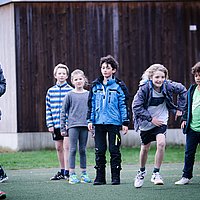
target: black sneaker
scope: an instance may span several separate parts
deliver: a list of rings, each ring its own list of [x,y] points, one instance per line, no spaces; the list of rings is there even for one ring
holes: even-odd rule
[[[8,180],[8,178],[6,174],[5,173],[2,175],[0,175],[0,183],[4,182],[4,181]]]
[[[49,179],[52,180],[58,180],[65,179],[65,176],[62,175],[61,172],[58,172],[56,175]]]

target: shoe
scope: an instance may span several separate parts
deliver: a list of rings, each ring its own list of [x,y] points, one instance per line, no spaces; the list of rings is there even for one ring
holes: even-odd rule
[[[80,183],[80,180],[78,179],[76,174],[74,173],[72,174],[70,174],[69,179],[69,183],[71,184],[75,184]]]
[[[143,183],[144,183],[144,179],[147,173],[147,171],[146,170],[142,172],[142,171],[139,170],[135,178],[134,185],[134,187],[138,188],[142,187]]]
[[[92,182],[90,178],[88,176],[87,172],[83,172],[81,175],[81,183],[91,183]]]
[[[182,185],[189,184],[190,180],[190,179],[183,177],[178,181],[174,183],[177,185]]]
[[[151,182],[155,184],[156,185],[163,185],[164,183],[160,174],[158,173],[160,172],[157,172],[152,174]]]
[[[65,175],[64,178],[66,181],[69,181],[69,175]]]
[[[120,185],[120,172],[122,168],[120,167],[112,167],[111,170],[111,184],[114,185]]]
[[[0,191],[0,199],[5,199],[6,197],[6,193],[2,191]]]
[[[8,180],[8,178],[6,174],[5,173],[2,175],[0,175],[0,183],[4,182],[4,181]]]
[[[105,170],[105,166],[101,167],[96,166],[94,167],[96,170],[96,178],[94,180],[93,185],[102,185],[106,184]]]
[[[56,175],[49,179],[52,180],[58,180],[65,179],[65,176],[60,173],[62,172],[58,172]]]

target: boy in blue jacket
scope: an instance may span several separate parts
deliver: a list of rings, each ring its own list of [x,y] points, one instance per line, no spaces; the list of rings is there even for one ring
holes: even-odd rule
[[[118,68],[118,62],[110,55],[100,58],[100,66],[102,75],[93,82],[90,92],[89,96],[88,105],[88,128],[90,132],[93,128],[93,124],[95,127],[95,135],[94,139],[95,141],[96,167],[95,165],[96,173],[96,177],[94,181],[94,185],[99,185],[106,184],[105,172],[106,162],[106,158],[107,142],[106,137],[108,132],[108,138],[110,157],[111,175],[112,181],[112,185],[116,185],[120,184],[121,157],[120,149],[121,141],[120,130],[121,126],[124,134],[128,132],[129,119],[128,102],[128,90],[124,83],[120,80],[114,76]]]
[[[200,142],[200,61],[193,66],[192,71],[192,75],[194,76],[195,84],[192,84],[189,89],[187,93],[187,105],[182,118],[181,128],[183,129],[184,134],[186,134],[185,158],[184,165],[184,166],[182,178],[178,181],[174,183],[177,185],[183,185],[188,184],[193,176],[193,169],[197,147]]]

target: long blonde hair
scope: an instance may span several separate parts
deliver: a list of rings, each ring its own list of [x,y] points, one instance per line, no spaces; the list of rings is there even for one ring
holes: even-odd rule
[[[165,78],[167,79],[169,78],[168,73],[168,72],[167,68],[160,64],[154,64],[152,65],[148,68],[146,69],[141,78],[141,79],[140,83],[144,83],[143,82],[151,79],[156,71],[160,71],[164,73],[165,74]]]

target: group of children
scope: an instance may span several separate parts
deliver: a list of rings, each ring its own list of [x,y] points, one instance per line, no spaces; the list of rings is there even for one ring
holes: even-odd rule
[[[54,70],[54,75],[57,84],[49,89],[46,96],[46,118],[48,130],[52,133],[53,141],[54,139],[61,170],[50,180],[67,179],[72,185],[80,182],[87,183],[93,182],[88,175],[86,167],[86,148],[88,136],[88,131],[92,132],[95,128],[94,142],[95,140],[95,162],[96,176],[92,185],[101,185],[106,184],[106,163],[107,135],[108,137],[108,147],[110,154],[111,180],[112,185],[120,185],[121,157],[120,148],[121,142],[120,129],[123,134],[128,133],[128,128],[130,121],[129,102],[129,92],[124,82],[117,78],[115,74],[119,67],[118,62],[110,55],[100,58],[100,66],[101,76],[93,81],[89,91],[85,90],[84,88],[88,81],[83,71],[78,69],[74,70],[71,74],[71,79],[72,87],[66,82],[69,75],[69,70],[67,66],[59,63]],[[140,82],[139,88],[134,97],[132,104],[132,108],[134,127],[136,131],[140,130],[141,143],[140,158],[140,168],[134,180],[134,186],[138,188],[142,187],[147,172],[145,167],[151,142],[156,141],[156,148],[154,168],[152,174],[151,181],[156,185],[163,185],[164,183],[160,173],[161,166],[164,156],[166,141],[166,134],[169,115],[169,111],[175,115],[175,120],[180,116],[182,120],[181,127],[186,135],[185,162],[182,178],[174,184],[188,184],[192,176],[196,150],[200,140],[200,61],[191,69],[194,76],[195,82],[187,92],[186,88],[180,83],[169,80],[168,71],[162,64],[153,64],[145,71]],[[75,171],[75,160],[77,148],[77,144],[79,144],[79,149],[81,174],[79,179]],[[176,104],[173,99],[175,94],[177,101]]]

